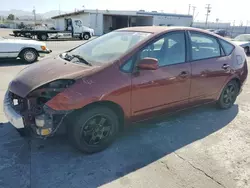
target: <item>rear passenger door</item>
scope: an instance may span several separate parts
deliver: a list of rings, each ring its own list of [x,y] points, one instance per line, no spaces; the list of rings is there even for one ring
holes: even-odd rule
[[[191,64],[192,70],[191,81],[190,102],[209,102],[215,100],[228,77],[231,75],[230,70],[230,56],[227,56],[223,50],[219,41],[216,37],[211,35],[199,32],[193,31],[189,31]]]

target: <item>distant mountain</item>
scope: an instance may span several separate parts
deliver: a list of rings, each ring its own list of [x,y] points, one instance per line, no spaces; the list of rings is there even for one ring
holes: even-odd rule
[[[0,9],[0,16],[2,16],[6,17],[10,14],[13,14],[21,20],[24,19],[33,19],[34,17],[33,13],[31,12],[33,11],[27,11],[12,9],[14,10],[5,11],[1,11]],[[50,18],[59,14],[59,11],[57,10],[53,10],[43,13],[37,13],[36,15],[36,19],[39,20],[46,19],[50,19]],[[67,13],[68,12],[62,11],[61,10],[61,14]]]

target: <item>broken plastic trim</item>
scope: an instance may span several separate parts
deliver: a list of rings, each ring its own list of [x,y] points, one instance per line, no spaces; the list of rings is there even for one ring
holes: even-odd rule
[[[55,114],[68,114],[72,112],[74,110],[55,110],[51,108],[47,105],[45,104],[43,107],[43,109],[45,113],[54,115]]]

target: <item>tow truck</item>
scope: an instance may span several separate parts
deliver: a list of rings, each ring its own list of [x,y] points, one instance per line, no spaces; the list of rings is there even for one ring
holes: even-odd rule
[[[69,38],[78,38],[82,40],[88,40],[94,35],[94,31],[93,29],[83,25],[82,21],[78,19],[73,19],[69,18],[64,20],[64,30],[41,29],[25,29],[13,30],[13,34],[9,34],[16,37],[22,37],[35,38],[41,41],[45,41],[49,39],[50,38],[59,39],[64,38],[68,39]]]

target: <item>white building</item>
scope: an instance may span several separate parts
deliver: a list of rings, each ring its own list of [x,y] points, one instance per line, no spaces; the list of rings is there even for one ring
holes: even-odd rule
[[[162,26],[164,25],[169,26],[190,26],[194,18],[190,15],[175,14],[161,13],[155,11],[147,12],[143,10],[137,11],[129,11],[107,10],[101,10],[95,9],[97,10],[84,10],[56,16],[51,18],[56,21],[54,22],[56,30],[65,30],[64,26],[65,18],[69,18],[78,19],[82,20],[83,25],[94,29],[96,35],[101,35],[106,33],[114,29],[133,26],[149,26],[153,25]]]
[[[213,22],[208,22],[207,24],[204,22],[194,22],[192,26],[194,27],[206,29],[226,29],[230,28],[231,24],[229,23]]]

